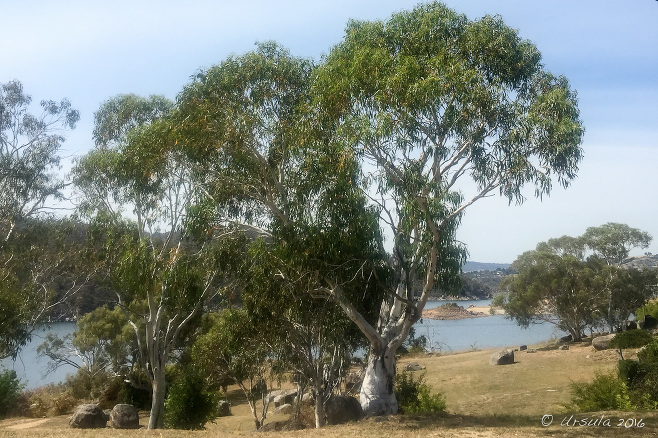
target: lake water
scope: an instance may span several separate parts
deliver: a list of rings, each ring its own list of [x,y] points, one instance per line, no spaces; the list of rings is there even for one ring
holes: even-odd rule
[[[416,336],[425,335],[429,342],[428,347],[443,353],[495,347],[514,347],[524,344],[530,345],[542,342],[555,337],[561,337],[566,334],[556,329],[548,323],[532,325],[525,330],[501,315],[483,317],[458,320],[433,320],[425,318],[415,325]],[[63,382],[67,374],[73,374],[76,370],[69,366],[64,366],[52,373],[46,375],[48,359],[37,355],[36,349],[43,341],[48,332],[53,332],[62,337],[74,331],[76,326],[75,322],[53,323],[35,333],[31,342],[25,347],[16,362],[6,359],[0,362],[0,366],[15,370],[28,390],[51,383]],[[433,301],[427,303],[426,308],[432,308],[448,302],[454,302],[466,308],[470,305],[479,306],[489,305],[492,300],[481,300],[477,301]]]
[[[450,352],[497,347],[514,347],[539,343],[553,338],[557,338],[567,335],[563,331],[556,329],[554,325],[548,323],[534,324],[525,329],[517,325],[515,321],[506,319],[504,315],[493,315],[484,317],[455,320],[435,320],[424,318],[415,325],[416,336],[425,335],[429,343],[428,347],[434,350],[446,353]],[[426,308],[432,308],[447,303],[456,303],[465,308],[471,305],[478,306],[491,305],[491,300],[475,300],[473,301],[433,301],[427,303]]]
[[[74,331],[76,327],[76,322],[61,322],[42,326],[33,333],[32,340],[24,347],[16,360],[12,361],[10,358],[0,361],[0,368],[11,369],[15,370],[22,383],[26,383],[26,389],[31,389],[51,383],[56,383],[63,382],[68,374],[73,374],[76,370],[70,366],[63,366],[52,372],[47,374],[49,358],[37,355],[37,347],[42,344],[48,333],[55,333],[61,338]]]

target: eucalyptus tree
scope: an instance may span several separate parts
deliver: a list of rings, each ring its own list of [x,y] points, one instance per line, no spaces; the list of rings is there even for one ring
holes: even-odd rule
[[[634,310],[642,306],[655,294],[658,281],[658,271],[654,269],[635,269],[621,264],[634,242],[647,242],[651,239],[648,234],[621,224],[608,224],[602,227],[589,227],[583,236],[576,237],[564,236],[539,243],[535,250],[520,255],[512,266],[519,273],[507,277],[501,285],[509,292],[499,299],[509,317],[526,327],[534,321],[548,321],[569,333],[574,341],[581,341],[585,329],[608,324],[611,331],[624,327]],[[607,259],[603,254],[611,255],[612,260]],[[620,264],[610,264],[616,260]]]
[[[473,203],[497,192],[511,202],[521,203],[525,198],[523,187],[530,184],[539,198],[550,193],[554,182],[566,187],[576,175],[582,155],[581,142],[584,131],[579,116],[576,94],[563,76],[555,76],[544,68],[539,50],[496,16],[488,16],[472,21],[435,1],[394,15],[387,21],[349,21],[343,41],[331,50],[320,69],[314,87],[324,112],[335,121],[331,129],[351,142],[355,155],[372,167],[371,201],[381,209],[381,224],[389,229],[393,245],[391,263],[397,282],[381,304],[378,322],[372,324],[355,311],[348,313],[372,344],[360,398],[366,414],[397,413],[397,404],[393,391],[396,352],[417,320],[434,288],[450,287],[464,258],[464,249],[457,242],[454,234],[462,214]],[[328,290],[340,299],[340,287]]]
[[[652,240],[652,236],[647,232],[619,223],[607,223],[597,227],[589,227],[581,237],[584,246],[591,252],[593,256],[602,259],[608,266],[608,274],[604,276],[605,281],[601,288],[607,293],[607,304],[601,307],[605,314],[608,327],[611,332],[618,326],[623,326],[633,311],[643,305],[652,293],[642,286],[648,279],[644,278],[648,273],[637,272],[634,270],[630,272],[623,272],[618,269],[633,249],[643,249],[648,247]],[[625,277],[625,281],[618,278]],[[632,283],[633,287],[629,287]]]
[[[162,428],[166,389],[165,368],[175,348],[211,299],[217,295],[228,282],[224,274],[229,264],[238,259],[233,251],[239,247],[238,239],[225,239],[223,247],[210,240],[196,241],[188,237],[189,210],[195,195],[185,157],[171,148],[168,125],[161,120],[172,105],[161,97],[140,98],[125,94],[106,102],[96,114],[96,148],[79,160],[74,171],[74,180],[81,196],[80,213],[90,218],[90,256],[96,260],[108,283],[117,293],[117,304],[122,308],[133,330],[138,352],[138,362],[151,383],[153,394],[149,428]]]
[[[373,320],[372,303],[379,299],[386,276],[380,231],[376,219],[376,210],[367,206],[367,200],[359,188],[360,170],[352,150],[328,132],[323,131],[309,93],[315,65],[307,60],[293,57],[285,50],[273,43],[264,43],[253,52],[230,58],[198,75],[181,93],[172,120],[172,130],[178,147],[194,163],[193,182],[204,195],[195,206],[198,229],[212,234],[215,227],[238,226],[253,239],[248,254],[249,265],[241,294],[245,308],[267,335],[263,335],[270,346],[292,369],[309,381],[316,396],[316,426],[324,424],[323,403],[332,393],[332,385],[325,385],[326,370],[333,368],[354,348],[358,336],[339,312],[356,310]],[[345,301],[328,301],[327,288],[329,284],[340,285]],[[280,334],[271,336],[277,326]]]
[[[16,80],[0,85],[0,236],[5,243],[11,236],[19,222],[27,218],[33,218],[50,208],[45,202],[64,198],[62,191],[67,184],[57,173],[61,158],[59,154],[65,140],[64,133],[70,129],[74,129],[79,117],[78,111],[73,109],[68,99],[62,99],[59,103],[52,100],[41,100],[42,113],[38,115],[30,113],[31,97],[24,92],[22,84]]]
[[[51,100],[40,101],[41,113],[32,113],[32,98],[24,92],[22,84],[16,80],[0,85],[0,358],[15,356],[23,345],[29,340],[35,325],[47,318],[58,302],[75,292],[79,283],[66,280],[64,271],[70,267],[75,251],[67,252],[62,246],[69,234],[75,235],[75,226],[69,221],[50,218],[53,206],[48,204],[63,199],[66,183],[58,173],[61,158],[60,153],[67,131],[75,127],[80,115],[65,98],[58,102]],[[56,282],[67,289],[58,298],[55,290]]]
[[[569,333],[574,341],[581,342],[585,329],[594,327],[598,322],[597,311],[603,298],[598,273],[601,265],[596,260],[588,262],[569,254],[561,254],[549,245],[539,244],[536,250],[527,252],[519,256],[512,266],[518,273],[507,277],[501,284],[501,288],[508,291],[505,296],[501,295],[497,303],[502,305],[506,312],[507,317],[516,320],[523,328],[539,321],[548,322]]]

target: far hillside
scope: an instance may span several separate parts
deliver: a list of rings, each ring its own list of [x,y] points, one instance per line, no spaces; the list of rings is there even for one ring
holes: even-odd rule
[[[498,269],[507,269],[510,267],[510,263],[485,263],[472,261],[468,261],[463,265],[462,270],[465,274],[466,272],[483,271],[495,271]]]

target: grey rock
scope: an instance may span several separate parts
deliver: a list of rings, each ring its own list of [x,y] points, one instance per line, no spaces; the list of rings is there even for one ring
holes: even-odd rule
[[[327,403],[325,407],[325,411],[328,424],[333,425],[346,423],[352,421],[358,421],[363,415],[363,411],[360,403],[356,398],[346,395],[334,395]]]
[[[107,417],[101,408],[96,404],[84,404],[78,406],[69,420],[69,424],[71,428],[105,428],[107,424]]]
[[[514,364],[514,351],[512,350],[506,349],[493,354],[490,358],[490,365],[499,365]]]
[[[119,429],[136,429],[140,427],[139,422],[139,414],[137,409],[133,405],[127,404],[116,404],[110,414],[110,424],[112,428]]]
[[[609,348],[610,347],[610,343],[615,336],[615,334],[608,334],[610,335],[601,336],[597,337],[592,340],[592,346],[597,350],[604,350]]]
[[[231,414],[230,408],[230,404],[228,401],[224,400],[220,400],[217,405],[216,414],[219,417],[230,416]]]
[[[418,371],[422,370],[426,368],[425,366],[422,366],[416,362],[410,362],[406,364],[405,363],[404,370],[407,371]]]
[[[288,404],[283,404],[275,408],[274,413],[277,414],[292,414],[294,411],[292,404]]]

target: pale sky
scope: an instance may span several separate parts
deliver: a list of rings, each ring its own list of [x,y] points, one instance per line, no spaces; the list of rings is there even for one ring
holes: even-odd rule
[[[579,95],[579,105],[586,130],[583,146],[585,155],[578,177],[567,191],[556,186],[551,196],[540,201],[530,198],[521,206],[508,206],[506,200],[498,197],[481,200],[467,210],[458,236],[468,247],[471,260],[483,262],[512,262],[519,254],[552,237],[581,235],[587,227],[616,221],[647,231],[657,239],[646,251],[658,253],[658,206],[656,197],[658,158],[658,2],[654,0],[539,0],[455,0],[443,2],[472,19],[488,14],[500,14],[508,25],[519,30],[521,36],[534,42],[542,53],[545,67],[555,74],[565,75]],[[386,19],[394,12],[415,7],[418,1],[291,1],[214,1],[210,0],[160,1],[118,0],[100,2],[85,0],[0,0],[0,84],[17,78],[34,100],[68,98],[82,116],[76,130],[68,134],[64,154],[71,156],[83,155],[92,145],[93,115],[103,101],[121,93],[160,94],[173,99],[196,71],[222,62],[227,56],[253,50],[255,42],[273,40],[290,49],[292,55],[318,59],[341,40],[348,19]]]

